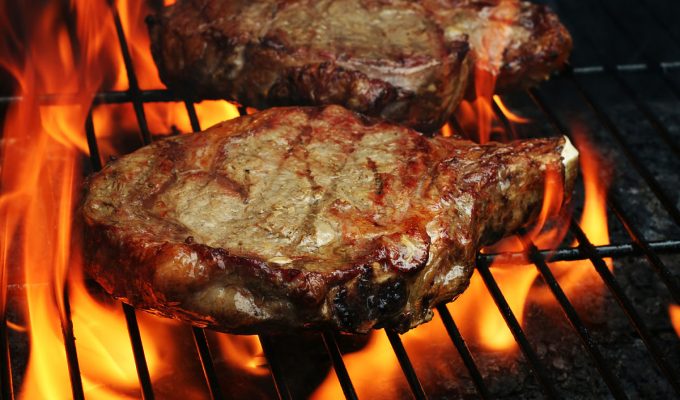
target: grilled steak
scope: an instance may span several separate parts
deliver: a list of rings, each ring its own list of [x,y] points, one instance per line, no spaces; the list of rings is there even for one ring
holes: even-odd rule
[[[485,145],[442,137],[430,139],[404,127],[369,119],[335,105],[324,108],[275,108],[228,121],[200,133],[161,140],[113,162],[91,178],[83,206],[89,245],[89,272],[108,292],[135,306],[200,325],[237,333],[273,332],[294,328],[332,327],[347,332],[365,332],[373,327],[390,326],[403,331],[431,319],[433,306],[453,299],[467,287],[477,250],[528,223],[541,207],[546,169],[566,177],[567,194],[573,184],[577,155],[563,138]]]
[[[478,67],[500,75],[500,85],[524,84],[543,79],[566,59],[571,47],[570,37],[555,15],[545,7],[515,0],[286,0],[181,0],[148,19],[153,53],[162,80],[171,89],[196,98],[225,98],[258,108],[285,105],[312,105],[339,104],[358,112],[400,123],[425,132],[437,129],[445,122],[464,94],[472,71],[470,64],[473,58]]]
[[[282,105],[340,104],[362,113],[400,122],[424,130],[432,130],[440,127],[462,97],[468,77],[468,46],[464,37],[446,41],[443,33],[421,5],[400,0],[391,2],[356,0],[319,1],[315,0],[289,1],[210,0],[206,1],[181,1],[165,9],[158,17],[150,19],[152,50],[163,81],[171,88],[199,98],[228,98],[258,108]]]
[[[551,73],[564,65],[571,51],[572,41],[568,31],[560,22],[557,16],[547,6],[533,4],[527,1],[509,0],[419,0],[430,11],[439,25],[444,29],[447,40],[454,40],[462,35],[468,35],[472,59],[476,68],[486,71],[497,77],[496,86],[499,90],[514,86],[528,86],[547,79]]]

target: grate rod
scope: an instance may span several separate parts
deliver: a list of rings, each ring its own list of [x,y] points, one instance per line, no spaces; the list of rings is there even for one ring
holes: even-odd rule
[[[609,258],[628,256],[639,256],[644,254],[643,250],[635,243],[627,244],[612,244],[608,245],[594,246],[594,250],[598,257]],[[554,250],[547,249],[537,250],[542,256],[551,262],[560,261],[572,261],[585,259],[582,252],[578,247],[567,247]],[[510,252],[508,253],[492,253],[478,254],[477,259],[478,263],[483,261],[489,263],[495,261],[501,263],[514,264],[527,262],[526,253],[522,252]],[[647,242],[648,246],[658,254],[676,254],[680,253],[680,240],[664,240],[662,241]]]
[[[358,398],[351,380],[348,373],[336,340],[332,332],[327,330],[322,333],[323,341],[333,364],[335,372],[347,400],[357,400]]]
[[[67,282],[64,287],[63,297],[64,311],[62,314],[60,311],[60,320],[67,360],[68,369],[72,392],[74,399],[84,399],[84,393],[75,343],[75,337],[73,331],[73,326],[71,318],[70,302],[68,297],[69,287]]]
[[[91,166],[94,171],[100,171],[103,167],[100,154],[97,143],[93,121],[92,112],[92,108],[89,109],[85,122],[85,128],[87,143],[88,143],[89,157]]]
[[[128,304],[122,303],[122,307],[124,312],[136,367],[138,378],[140,384],[142,399],[146,400],[150,400],[154,399],[154,395],[148,367],[146,360],[138,324],[135,313],[134,308]]]
[[[206,381],[212,398],[217,399],[222,398],[222,393],[218,381],[212,357],[211,357],[208,343],[203,329],[192,327],[193,334],[197,350]],[[193,132],[197,132],[201,130],[200,123],[197,116],[195,108],[193,103],[189,101],[185,101],[185,105]]]
[[[272,337],[261,335],[259,339],[270,370],[278,397],[282,400],[290,400],[294,397],[291,396],[290,390],[284,378],[283,368],[282,367],[279,359],[275,352],[275,347]]]
[[[439,314],[448,334],[459,353],[479,394],[482,399],[490,399],[491,396],[471,353],[468,348],[457,326],[445,304],[442,304],[436,307]]]
[[[665,143],[673,152],[676,156],[680,156],[680,148],[664,124],[658,119],[656,115],[648,106],[645,102],[643,102],[635,91],[618,72],[613,72],[613,76],[622,88],[623,90],[638,108]]]
[[[643,251],[643,253],[669,290],[671,295],[676,303],[680,305],[680,286],[677,279],[653,250],[648,245],[643,235],[631,224],[629,219],[614,196],[610,196],[607,201],[624,228],[632,239]]]
[[[385,332],[395,353],[413,394],[416,399],[422,400],[427,399],[427,395],[425,393],[419,380],[398,333],[391,329],[385,329]]]
[[[146,400],[154,399],[154,396],[150,376],[145,358],[143,346],[135,313],[133,308],[127,304],[121,303],[125,317],[136,367],[142,398]],[[85,129],[86,133],[91,165],[94,171],[99,171],[102,167],[94,126],[92,120],[92,109],[89,110],[85,123]]]
[[[571,325],[577,333],[587,351],[595,362],[596,367],[615,398],[620,399],[628,399],[617,377],[612,373],[612,369],[601,354],[592,337],[582,322],[576,311],[557,281],[554,275],[548,266],[544,258],[538,253],[537,249],[533,243],[527,243],[529,257],[532,262],[537,268],[564,312]]]
[[[607,201],[609,206],[614,212],[617,218],[622,224],[635,244],[647,258],[664,283],[670,291],[676,303],[680,304],[680,287],[671,273],[641,234],[629,221],[618,202],[613,195],[609,195]],[[569,134],[559,119],[546,103],[539,93],[534,89],[530,89],[528,93],[534,102],[542,111],[556,130],[563,134]]]
[[[216,374],[204,329],[192,327],[192,334],[199,358],[209,391],[210,397],[213,399],[220,399],[224,398],[218,382],[217,374]]]
[[[630,322],[645,344],[657,365],[672,385],[676,393],[680,395],[680,380],[677,375],[661,354],[660,350],[653,340],[651,335],[631,301],[625,294],[623,290],[620,286],[602,258],[594,251],[594,247],[576,221],[572,219],[570,229],[578,241],[580,250],[588,257],[598,273],[628,317]]]
[[[630,145],[627,143],[622,134],[611,119],[600,107],[577,79],[572,77],[571,81],[582,97],[596,115],[602,124],[621,147],[624,154],[631,164],[649,187],[677,225],[680,225],[680,212],[672,199],[668,197],[650,171],[643,165],[632,151]]]
[[[478,263],[476,266],[482,278],[507,325],[525,357],[531,366],[531,370],[536,378],[544,393],[549,398],[559,398],[557,393],[551,380],[548,376],[545,369],[541,364],[535,352],[529,343],[519,323],[492,275],[490,271],[487,263]]]
[[[112,11],[114,23],[119,41],[120,47],[124,62],[129,86],[128,92],[130,93],[134,111],[141,130],[142,137],[144,144],[151,144],[151,136],[148,127],[142,102],[140,98],[140,91],[129,49],[119,14],[117,8],[113,5]]]

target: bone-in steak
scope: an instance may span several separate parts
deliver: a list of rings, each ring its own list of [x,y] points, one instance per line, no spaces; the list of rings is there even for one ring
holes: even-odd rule
[[[260,0],[180,0],[148,19],[153,53],[162,80],[171,89],[196,98],[223,98],[261,109],[273,106],[339,104],[356,111],[403,124],[424,132],[436,130],[446,121],[465,93],[472,70],[470,62],[499,76],[499,85],[527,84],[545,78],[564,63],[571,48],[571,38],[549,8],[515,0]]]
[[[330,327],[349,332],[365,332],[375,326],[391,326],[404,331],[430,319],[434,305],[452,300],[466,288],[478,248],[527,224],[540,209],[544,188],[544,173],[549,169],[566,178],[567,194],[573,184],[577,158],[564,138],[530,140],[508,144],[477,145],[471,142],[440,137],[430,139],[406,128],[362,117],[338,106],[322,108],[276,108],[224,122],[203,132],[164,139],[110,163],[90,179],[83,207],[90,253],[88,270],[107,291],[140,308],[229,332],[250,333],[309,327]]]

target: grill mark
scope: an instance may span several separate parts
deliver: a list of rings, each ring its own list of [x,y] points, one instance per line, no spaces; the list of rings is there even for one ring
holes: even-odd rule
[[[367,158],[367,164],[369,168],[372,172],[374,177],[374,202],[379,205],[383,205],[384,196],[385,192],[384,191],[386,184],[382,174],[378,172],[377,164],[371,158]]]
[[[315,222],[318,218],[321,211],[328,205],[330,196],[335,193],[335,190],[337,186],[338,176],[342,176],[342,172],[346,167],[348,162],[357,150],[357,145],[363,138],[367,132],[362,130],[358,136],[359,137],[353,137],[345,143],[349,143],[350,151],[342,154],[346,154],[346,156],[337,169],[333,171],[331,183],[324,188],[320,200],[312,205],[309,211],[303,220],[302,226],[309,227],[306,233],[310,234]],[[287,248],[294,251],[300,245],[304,235],[301,235],[299,239],[294,243],[293,243]]]

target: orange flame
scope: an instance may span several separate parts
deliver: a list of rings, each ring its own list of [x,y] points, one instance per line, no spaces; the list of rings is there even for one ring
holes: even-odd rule
[[[71,394],[61,321],[67,319],[64,302],[66,284],[72,311],[71,316],[83,386],[88,397],[103,398],[136,397],[139,393],[137,375],[125,321],[119,306],[103,304],[95,300],[85,287],[83,279],[81,249],[72,231],[73,212],[82,180],[80,161],[89,153],[84,128],[88,110],[96,90],[109,81],[116,90],[127,90],[127,80],[113,23],[111,8],[105,1],[81,1],[73,3],[78,47],[73,46],[59,4],[50,3],[21,11],[33,21],[22,59],[2,58],[0,63],[17,80],[22,101],[9,108],[3,129],[2,178],[0,197],[0,260],[5,287],[9,262],[20,264],[27,293],[25,329],[30,338],[31,350],[21,394],[24,398],[68,398]],[[142,88],[161,87],[148,50],[149,41],[141,18],[148,13],[144,2],[121,1],[117,4]],[[173,126],[182,131],[191,131],[184,104],[146,104],[150,128],[162,133],[170,132]],[[155,338],[144,342],[146,360],[153,379],[172,363],[173,352],[165,347],[162,355],[158,347],[163,345],[158,328],[150,335],[144,321],[140,320],[141,334]],[[126,126],[135,131],[137,126],[132,110],[116,113],[117,106],[106,106],[103,113],[95,111],[93,117],[99,136],[113,135],[115,129]],[[203,102],[196,106],[197,115],[205,127],[237,115],[236,107],[226,102]],[[40,105],[38,96],[45,93],[76,94],[76,104]],[[11,23],[0,28],[4,33],[0,48],[4,52],[16,44],[4,43],[21,37],[11,32]],[[121,152],[110,143],[101,152],[113,156]]]
[[[261,344],[257,336],[245,336],[222,334],[217,334],[219,344],[222,356],[229,364],[246,372],[255,375],[265,375],[269,373]]]
[[[499,95],[493,95],[493,99],[503,114],[509,121],[522,124],[528,123],[531,121],[528,119],[520,116],[510,111],[504,103]]]
[[[395,380],[400,380],[398,373],[399,365],[390,343],[384,331],[375,331],[370,333],[370,339],[366,346],[359,352],[344,355],[343,358],[359,398],[374,398],[379,397],[394,398],[399,393],[395,391],[398,387],[394,385]],[[334,370],[331,370],[324,381],[310,397],[316,400],[345,398]]]
[[[679,338],[680,336],[680,306],[674,304],[670,304],[669,307],[669,314],[672,325]]]

